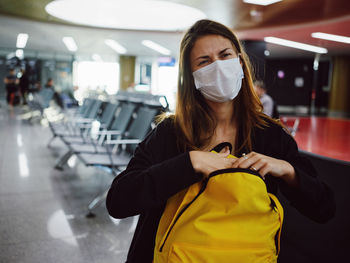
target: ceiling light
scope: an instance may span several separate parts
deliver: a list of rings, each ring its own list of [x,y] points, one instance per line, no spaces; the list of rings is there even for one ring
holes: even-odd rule
[[[350,37],[348,37],[337,35],[325,33],[317,32],[311,34],[312,37],[322,39],[333,41],[345,43],[350,44]]]
[[[23,59],[23,55],[24,53],[22,49],[17,49],[15,55],[16,53],[16,57],[20,58],[18,59]]]
[[[6,59],[9,60],[17,55],[14,53],[16,52],[12,52],[6,55]]]
[[[264,38],[265,42],[276,44],[293,48],[300,49],[317,53],[324,54],[328,52],[329,51],[325,48],[322,48],[320,47],[302,43],[288,40],[280,38],[274,37],[266,37]]]
[[[198,20],[206,18],[206,15],[200,10],[184,5],[167,1],[150,0],[146,1],[142,0],[88,0],[56,0],[47,4],[45,8],[46,12],[53,16],[73,23],[97,27],[118,29],[141,30],[150,30],[171,31],[184,30],[188,28]]]
[[[28,38],[28,34],[24,33],[20,33],[19,35],[18,33],[16,47],[19,48],[25,48]]]
[[[64,43],[69,51],[73,52],[77,51],[78,48],[77,47],[75,40],[71,37],[63,37],[63,39],[62,39]]]
[[[104,41],[106,45],[107,45],[118,53],[120,54],[124,54],[128,51],[125,48],[116,41],[111,39],[107,39]]]
[[[243,0],[243,2],[250,4],[261,5],[265,6],[273,4],[277,2],[283,1],[281,0]]]
[[[145,46],[158,52],[164,55],[170,55],[171,53],[171,51],[164,47],[150,40],[144,40],[140,43]]]

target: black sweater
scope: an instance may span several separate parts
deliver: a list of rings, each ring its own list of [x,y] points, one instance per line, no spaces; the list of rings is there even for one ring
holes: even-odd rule
[[[124,218],[140,214],[139,220],[128,255],[127,262],[132,263],[146,262],[144,263],[152,263],[155,240],[158,224],[168,198],[202,179],[201,175],[194,172],[188,152],[181,152],[177,146],[173,122],[169,119],[159,124],[138,146],[126,170],[116,177],[112,184],[108,194],[106,204],[110,215],[116,218]],[[299,155],[297,146],[293,138],[277,125],[270,122],[269,127],[263,129],[255,128],[253,135],[253,151],[287,161],[293,166],[299,179],[299,187],[295,188],[288,187],[282,180],[268,175],[265,181],[269,192],[277,194],[278,187],[294,207],[302,214],[318,222],[324,222],[330,219],[335,213],[335,207],[333,195],[330,189],[316,177],[316,172],[310,162]]]

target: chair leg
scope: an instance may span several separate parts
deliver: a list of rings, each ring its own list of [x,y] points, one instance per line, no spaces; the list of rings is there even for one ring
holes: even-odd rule
[[[91,217],[95,217],[95,214],[91,211],[95,208],[102,204],[102,202],[104,202],[107,196],[109,188],[108,189],[104,191],[104,192],[100,194],[91,201],[88,206],[88,212],[86,216],[86,217],[91,218]]]
[[[298,129],[298,128],[300,121],[298,117],[294,122],[292,129],[292,132],[291,133],[293,137],[294,137]]]
[[[60,158],[54,168],[59,170],[63,170],[63,166],[67,163],[70,158],[74,153],[74,152],[70,150]]]
[[[51,147],[51,143],[53,142],[53,140],[58,136],[54,135],[53,136],[48,143],[47,147],[50,148]]]

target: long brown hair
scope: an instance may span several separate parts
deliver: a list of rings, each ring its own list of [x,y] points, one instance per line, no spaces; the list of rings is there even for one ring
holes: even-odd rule
[[[195,87],[191,69],[190,56],[191,51],[195,43],[198,38],[207,35],[220,35],[230,40],[240,58],[242,65],[244,76],[241,89],[238,95],[234,100],[233,109],[234,115],[237,125],[237,130],[235,155],[243,149],[252,151],[252,131],[255,126],[262,127],[267,125],[266,118],[262,113],[262,106],[259,99],[254,90],[253,85],[250,62],[238,39],[230,29],[219,23],[209,20],[201,20],[197,22],[187,31],[182,40],[180,48],[179,68],[177,98],[175,113],[173,117],[178,139],[178,144],[181,149],[186,150],[190,150],[197,149],[206,144],[213,135],[216,127],[216,120],[210,108],[201,94]]]

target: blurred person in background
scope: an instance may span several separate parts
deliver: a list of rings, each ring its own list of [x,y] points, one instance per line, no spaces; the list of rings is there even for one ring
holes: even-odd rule
[[[53,99],[58,106],[63,109],[64,107],[64,103],[60,93],[59,93],[55,90],[53,78],[49,78],[46,83],[44,87],[46,89],[52,89],[50,90],[54,91]]]
[[[279,118],[279,115],[277,110],[277,106],[274,100],[273,100],[271,96],[270,96],[266,93],[267,91],[266,87],[263,81],[261,80],[258,80],[254,81],[254,87],[257,94],[258,95],[263,106],[263,112],[270,117],[277,119]]]
[[[22,103],[23,105],[27,104],[26,98],[29,90],[29,84],[30,84],[29,80],[28,75],[25,69],[21,69],[22,76],[21,77],[19,81],[20,90],[22,97]]]
[[[4,79],[5,86],[7,95],[6,94],[7,104],[13,106],[19,104],[20,100],[20,96],[19,85],[18,87],[19,82],[18,78],[17,78],[15,69],[11,68],[9,71],[9,73]]]
[[[49,78],[46,83],[44,87],[49,89],[53,89],[51,90],[55,91],[54,83],[52,78]]]

